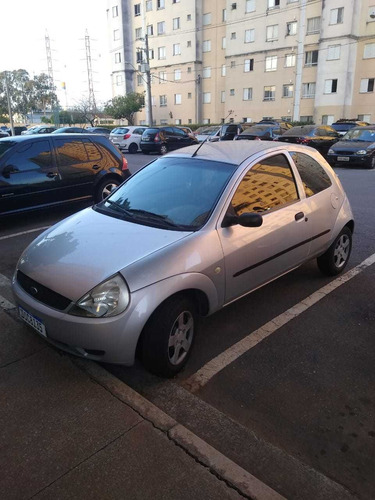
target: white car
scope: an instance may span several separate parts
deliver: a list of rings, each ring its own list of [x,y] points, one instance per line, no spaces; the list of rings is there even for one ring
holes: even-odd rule
[[[111,131],[109,138],[113,144],[114,144],[123,152],[128,152],[132,154],[140,151],[140,146],[139,146],[143,132],[145,131],[147,127],[135,126],[122,126],[114,129]]]

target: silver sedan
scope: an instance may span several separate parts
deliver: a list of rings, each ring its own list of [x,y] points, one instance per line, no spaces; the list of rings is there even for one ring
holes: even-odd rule
[[[172,376],[182,369],[190,356],[200,316],[208,315],[316,257],[321,272],[334,276],[344,270],[350,255],[354,223],[350,204],[337,176],[316,150],[304,146],[280,143],[235,141],[222,143],[207,143],[182,149],[153,161],[127,180],[105,200],[66,219],[41,234],[21,255],[14,275],[13,289],[21,318],[52,344],[74,354],[99,361],[132,365],[137,351],[148,369],[162,376]]]

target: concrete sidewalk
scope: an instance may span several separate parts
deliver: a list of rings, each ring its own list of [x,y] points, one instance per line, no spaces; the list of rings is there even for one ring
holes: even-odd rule
[[[7,312],[0,309],[0,422],[1,429],[0,484],[1,499],[55,498],[86,499],[236,499],[240,498],[277,499],[283,498],[204,442],[95,363],[70,357],[52,348],[18,320],[13,309]]]

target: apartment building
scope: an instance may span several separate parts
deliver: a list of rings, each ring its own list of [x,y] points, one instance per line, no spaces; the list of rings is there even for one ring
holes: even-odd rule
[[[107,18],[112,70],[112,84],[113,96],[151,89],[151,104],[153,121],[157,124],[219,123],[225,121],[257,121],[266,117],[283,118],[289,120],[330,124],[339,118],[356,118],[375,123],[374,81],[375,77],[375,0],[134,0],[108,0]],[[149,115],[146,108],[137,114],[137,123],[145,124]],[[151,76],[151,86],[146,85],[148,69]]]

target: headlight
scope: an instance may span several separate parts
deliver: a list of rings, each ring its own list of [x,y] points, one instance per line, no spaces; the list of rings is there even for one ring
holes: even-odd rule
[[[69,312],[70,314],[79,316],[90,317],[108,317],[117,315],[123,312],[129,304],[130,296],[128,288],[123,278],[118,274],[117,274],[95,287],[78,301]]]
[[[333,149],[329,149],[328,152],[328,154],[335,154],[334,150]]]
[[[365,150],[359,150],[355,153],[358,155],[366,155],[367,153],[367,151]]]

